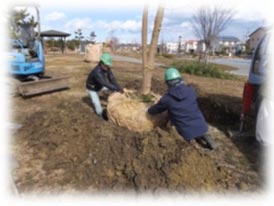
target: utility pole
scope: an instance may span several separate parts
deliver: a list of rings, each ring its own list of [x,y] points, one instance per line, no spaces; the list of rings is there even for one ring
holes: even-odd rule
[[[180,57],[181,53],[181,41],[182,37],[183,36],[179,35],[178,49],[177,53],[177,57]]]

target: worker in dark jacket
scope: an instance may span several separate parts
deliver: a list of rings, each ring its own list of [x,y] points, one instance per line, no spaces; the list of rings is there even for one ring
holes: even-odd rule
[[[208,126],[198,106],[196,98],[196,94],[193,88],[184,84],[184,82],[180,74],[177,69],[173,68],[168,68],[165,73],[165,80],[168,86],[168,90],[159,101],[158,103],[152,106],[148,110],[149,115],[160,113],[167,110],[169,118],[171,122],[176,128],[178,132],[184,139],[192,144],[196,147],[202,146],[211,149],[214,147],[210,136],[208,132]]]
[[[98,92],[101,90],[108,90],[116,92],[120,92],[123,93],[123,89],[121,87],[117,82],[110,68],[112,64],[112,58],[110,54],[108,53],[103,53],[100,58],[100,61],[96,67],[92,70],[88,76],[86,83],[86,87],[88,94],[89,95],[94,106],[95,111],[97,115],[101,116],[103,115],[103,111],[99,97]]]

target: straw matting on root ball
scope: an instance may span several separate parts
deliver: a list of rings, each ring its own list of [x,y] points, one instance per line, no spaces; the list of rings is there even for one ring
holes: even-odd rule
[[[100,59],[100,55],[101,57],[103,45],[101,44],[89,44],[87,45],[86,45],[85,49],[85,53],[84,60],[87,62],[98,62]]]
[[[154,128],[158,126],[164,126],[168,121],[167,117],[167,113],[160,114],[151,116],[147,112],[148,107],[153,103],[156,103],[160,96],[155,95],[147,96],[138,96],[136,92],[128,90],[124,94],[118,93],[114,93],[108,97],[108,103],[107,107],[108,117],[113,123],[119,125],[117,126],[125,127],[132,131],[142,132],[146,131],[150,131]],[[150,104],[146,103],[149,99]]]

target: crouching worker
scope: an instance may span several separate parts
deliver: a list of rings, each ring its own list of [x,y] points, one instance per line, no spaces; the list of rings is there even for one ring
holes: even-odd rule
[[[86,86],[87,92],[90,97],[96,113],[99,116],[106,118],[105,110],[103,111],[99,97],[98,92],[101,90],[109,90],[115,92],[119,92],[123,93],[123,90],[117,82],[110,68],[112,64],[112,58],[110,54],[108,53],[103,53],[100,58],[100,60],[98,64],[89,74],[86,82]]]
[[[168,90],[159,101],[158,103],[152,106],[148,110],[149,115],[160,113],[166,110],[168,111],[168,116],[171,122],[176,128],[179,134],[187,141],[196,148],[203,147],[203,148],[214,149],[214,146],[209,133],[208,132],[208,126],[198,106],[196,98],[196,94],[193,88],[184,84],[184,80],[182,79],[180,74],[177,69],[173,68],[168,68],[165,73],[165,81],[168,86]]]

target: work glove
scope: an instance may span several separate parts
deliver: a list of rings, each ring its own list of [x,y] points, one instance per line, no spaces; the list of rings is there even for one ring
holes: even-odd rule
[[[122,88],[120,88],[119,92],[123,94],[124,93],[124,89]]]

